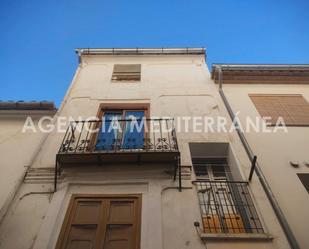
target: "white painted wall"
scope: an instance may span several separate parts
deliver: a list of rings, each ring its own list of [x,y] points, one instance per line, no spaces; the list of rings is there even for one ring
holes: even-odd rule
[[[257,155],[258,161],[291,227],[302,248],[309,248],[308,229],[309,231],[309,214],[308,210],[309,204],[309,195],[299,179],[296,173],[309,173],[309,167],[305,166],[304,162],[309,160],[309,127],[287,127],[288,132],[279,131],[275,133],[262,133],[254,132],[246,133],[246,137],[254,152]],[[254,118],[260,116],[248,95],[256,93],[261,94],[302,94],[305,99],[309,102],[309,85],[254,85],[250,84],[246,85],[235,85],[227,84],[222,87],[234,112],[239,112],[238,116],[244,127],[246,117]],[[299,168],[295,168],[290,165],[290,161],[297,161],[301,164]]]
[[[26,120],[27,115],[15,116],[0,116],[0,167],[1,171],[0,178],[0,221],[5,213],[9,204],[18,188],[25,174],[27,168],[32,164],[32,160],[39,148],[41,142],[44,138],[44,134],[37,129],[37,118],[33,116],[34,127],[38,131],[34,133],[27,129],[27,132],[23,132],[23,128]]]

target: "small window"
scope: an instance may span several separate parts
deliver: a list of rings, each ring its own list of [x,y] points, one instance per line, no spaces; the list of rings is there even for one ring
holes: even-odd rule
[[[140,81],[141,79],[141,64],[115,64],[114,67],[112,77],[112,81]]]
[[[231,234],[250,233],[264,233],[262,225],[260,221],[249,192],[249,188],[247,182],[233,181],[229,166],[225,158],[205,158],[204,160],[200,158],[196,159],[193,158],[192,161],[197,180],[195,181],[201,213],[204,233],[227,233]]]
[[[193,159],[193,166],[196,177],[199,180],[203,179],[216,180],[224,180],[231,179],[231,176],[230,171],[225,158],[210,158],[212,159],[196,160]]]
[[[297,174],[300,180],[307,191],[309,194],[309,173],[305,174],[307,173],[303,173],[301,174]]]
[[[259,94],[251,94],[249,95],[255,106],[257,110],[262,117],[269,117],[272,119],[266,121],[270,121],[271,125],[275,125],[277,122],[279,117],[283,118],[285,125],[290,126],[309,126],[309,104],[305,98],[301,94],[281,95]]]

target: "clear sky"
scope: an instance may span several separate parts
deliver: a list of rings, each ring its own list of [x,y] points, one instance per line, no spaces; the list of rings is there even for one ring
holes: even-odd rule
[[[73,49],[80,47],[206,47],[208,66],[215,62],[236,63],[309,63],[309,0],[219,0],[158,0],[154,1],[148,0],[41,0],[0,0],[0,100],[23,100],[27,101],[36,100],[52,100],[59,106],[61,101],[77,67],[77,58]]]

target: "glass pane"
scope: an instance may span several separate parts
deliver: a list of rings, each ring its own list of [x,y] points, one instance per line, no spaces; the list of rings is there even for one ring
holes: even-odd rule
[[[211,166],[211,167],[213,174],[214,177],[227,178],[225,168],[226,167],[217,165],[215,166]]]
[[[208,178],[208,171],[206,165],[202,164],[199,165],[195,164],[193,165],[196,176],[200,178],[202,177],[204,178]]]

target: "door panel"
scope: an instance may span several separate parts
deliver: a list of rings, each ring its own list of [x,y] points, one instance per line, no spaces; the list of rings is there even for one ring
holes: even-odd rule
[[[132,239],[133,235],[133,226],[131,225],[108,225],[103,249],[133,249],[134,247]]]
[[[58,249],[139,249],[140,225],[140,204],[139,197],[101,197],[95,196],[95,198],[86,197],[73,197],[62,228],[56,247]]]
[[[136,213],[137,204],[136,200],[120,200],[115,199],[110,201],[108,217],[106,231],[106,235],[104,245],[104,249],[134,249],[136,246]]]
[[[99,222],[100,215],[101,211],[101,202],[90,202],[84,201],[82,202],[78,202],[77,204],[76,211],[74,215],[72,223],[75,224],[98,224]]]
[[[67,246],[64,248],[73,249],[93,249],[95,245],[95,241],[97,230],[97,226],[89,227],[85,226],[72,226],[69,233]]]
[[[116,145],[120,146],[122,136],[122,132],[121,121],[117,121],[122,119],[122,113],[116,112],[113,112],[109,113],[105,113],[103,119],[102,118],[102,123],[98,136],[95,148],[95,150],[114,150]]]
[[[64,248],[68,248],[73,249],[78,248],[82,249],[95,248],[96,241],[96,237],[98,233],[99,229],[99,224],[102,218],[103,205],[102,201],[98,200],[86,200],[80,199],[82,200],[76,200],[74,204],[71,218],[70,225],[67,237],[67,244]]]
[[[90,249],[94,248],[92,243],[91,242],[76,240],[74,241],[72,241],[72,242],[68,248],[71,249]]]
[[[144,111],[126,111],[125,114],[125,120],[129,120],[131,121],[126,121],[124,135],[123,144],[123,148],[126,149],[136,149],[143,148],[144,144],[144,123],[142,119],[144,118]]]
[[[108,221],[110,223],[133,223],[134,219],[134,202],[132,201],[111,201],[110,206],[110,211]]]

